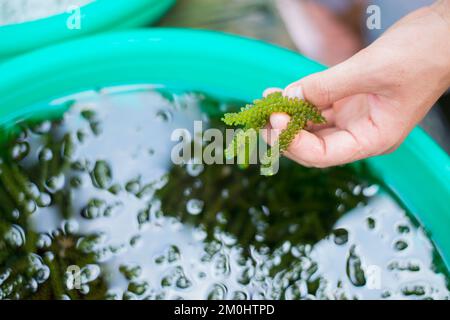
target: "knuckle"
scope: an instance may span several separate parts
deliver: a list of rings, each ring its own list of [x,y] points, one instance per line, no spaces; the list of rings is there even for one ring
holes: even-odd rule
[[[331,92],[329,87],[326,83],[322,77],[316,74],[305,80],[303,84],[306,98],[310,100],[319,105],[325,105],[331,103],[332,99]]]

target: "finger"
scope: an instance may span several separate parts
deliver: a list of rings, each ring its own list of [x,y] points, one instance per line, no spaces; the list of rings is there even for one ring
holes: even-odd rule
[[[310,168],[315,166],[305,161],[301,159],[299,159],[294,155],[289,152],[290,151],[285,151],[282,155],[289,159],[305,167],[306,167]]]
[[[316,124],[309,122],[307,127],[308,131],[316,131],[321,130],[327,128],[334,127],[335,121],[335,111],[331,108],[328,109],[324,110],[323,109],[322,114],[325,118],[327,122],[324,124]],[[281,131],[285,129],[290,120],[290,118],[287,114],[283,113],[275,113],[271,115],[271,116],[269,121],[272,129],[275,129]]]
[[[308,163],[315,167],[321,167],[319,168],[334,166],[349,163],[364,158],[367,153],[361,146],[355,138],[349,131],[332,128],[319,131],[314,134],[303,130],[296,136],[288,149],[290,156],[296,161],[302,163]]]
[[[327,108],[329,109],[322,110],[322,114],[325,119],[326,119],[326,123],[322,124],[317,124],[310,122],[308,122],[307,129],[308,131],[313,132],[327,128],[330,128],[335,126],[335,122],[336,114],[334,109],[332,108]]]
[[[367,74],[366,69],[360,66],[365,65],[364,58],[365,54],[357,54],[348,60],[329,69],[322,72],[316,73],[303,78],[298,81],[291,84],[284,89],[283,94],[288,97],[305,99],[314,104],[321,109],[327,108],[335,102],[349,96],[360,93],[365,93],[372,85],[369,77],[366,77]]]
[[[267,131],[263,132],[263,137],[266,142],[270,145],[272,145],[276,142],[278,138],[280,133],[286,128],[290,120],[290,116],[284,113],[273,113],[270,117],[270,118],[267,128],[266,126]]]
[[[276,92],[280,92],[284,90],[280,88],[269,88],[267,89],[263,92],[263,97],[266,97],[271,94]]]
[[[266,127],[262,132],[262,136],[265,141],[272,147],[278,139],[279,135],[287,126],[291,118],[287,114],[281,113],[274,113],[271,117],[269,123]],[[306,167],[311,167],[311,164],[301,160],[297,159],[286,150],[282,155],[286,157],[297,162]]]

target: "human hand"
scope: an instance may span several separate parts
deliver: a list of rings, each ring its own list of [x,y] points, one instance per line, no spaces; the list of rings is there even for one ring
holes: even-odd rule
[[[430,7],[423,8],[403,18],[375,42],[346,61],[325,71],[311,75],[291,84],[282,91],[286,96],[304,98],[320,108],[328,123],[322,126],[312,126],[298,134],[284,155],[305,166],[324,167],[338,165],[377,155],[388,153],[396,149],[418,122],[422,119],[437,100],[450,86],[450,0],[443,0]],[[279,113],[271,115],[269,128],[280,133],[290,120],[288,115]],[[277,134],[263,137],[271,144],[277,139]],[[280,89],[271,88],[265,91],[265,95]]]

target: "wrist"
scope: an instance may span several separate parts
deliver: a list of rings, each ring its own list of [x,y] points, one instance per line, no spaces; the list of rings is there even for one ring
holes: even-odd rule
[[[447,24],[450,30],[450,0],[438,0],[431,6],[432,10],[438,14]]]
[[[437,17],[442,25],[443,38],[442,45],[443,48],[446,53],[447,83],[448,87],[450,87],[450,42],[447,40],[450,39],[450,0],[438,0],[430,7],[432,11]]]

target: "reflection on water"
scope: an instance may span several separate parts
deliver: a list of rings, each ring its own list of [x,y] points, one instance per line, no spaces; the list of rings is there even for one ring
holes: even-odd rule
[[[174,95],[152,91],[115,92],[102,90],[98,93],[79,95],[61,121],[33,124],[10,143],[0,167],[0,298],[117,299],[255,299],[448,298],[449,293],[439,258],[423,231],[414,224],[391,196],[370,178],[363,167],[344,167],[322,170],[306,169],[289,162],[283,162],[279,173],[272,177],[260,176],[258,167],[243,170],[231,165],[195,165],[173,166],[170,161],[170,135],[175,128],[192,128],[194,120],[206,119],[203,109],[226,109],[227,105],[198,94]],[[81,278],[69,270],[74,267],[80,267]],[[220,126],[216,120],[209,119],[209,126]]]

